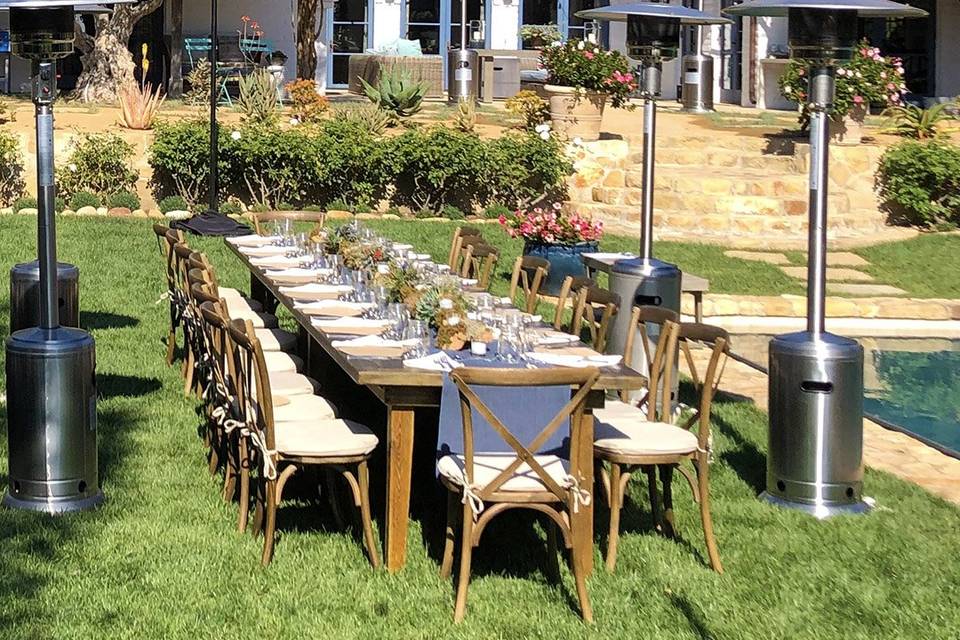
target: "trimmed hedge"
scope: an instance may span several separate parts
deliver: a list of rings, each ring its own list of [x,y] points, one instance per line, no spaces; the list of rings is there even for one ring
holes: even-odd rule
[[[517,207],[546,194],[557,195],[572,169],[559,142],[528,133],[510,133],[498,139],[484,140],[473,134],[438,126],[412,129],[393,137],[378,135],[350,120],[332,119],[319,125],[288,128],[251,123],[234,130],[220,130],[221,201],[232,197],[259,208],[274,208],[282,202],[301,208],[312,205],[329,206],[337,202],[350,203],[354,208],[375,206],[384,201],[416,211],[442,212],[445,207],[455,207],[467,212],[481,209],[495,202]],[[154,171],[152,187],[157,200],[176,194],[193,204],[207,199],[207,123],[190,121],[159,125],[149,158]]]
[[[876,181],[880,197],[895,223],[926,227],[947,227],[960,225],[960,147],[945,141],[931,140],[926,142],[916,141],[901,142],[887,149],[880,161],[876,176]]]

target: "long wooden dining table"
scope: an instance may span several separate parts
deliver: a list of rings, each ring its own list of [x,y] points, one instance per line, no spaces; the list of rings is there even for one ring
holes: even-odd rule
[[[319,349],[348,376],[353,383],[367,388],[386,408],[386,511],[383,526],[385,565],[391,573],[400,570],[406,562],[410,502],[412,487],[415,420],[418,411],[435,411],[440,405],[444,373],[405,367],[401,358],[377,358],[350,356],[331,344],[339,337],[329,335],[314,326],[310,316],[297,309],[292,299],[242,252],[230,242],[225,243],[250,272],[250,296],[272,311],[279,304],[284,306],[296,320],[303,334],[309,339],[308,349]],[[594,460],[592,448],[594,423],[592,410],[603,407],[607,390],[630,390],[644,388],[646,377],[624,365],[600,368],[600,378],[589,398],[581,427],[585,433],[583,450],[570,452],[571,470],[583,487],[594,487]],[[571,517],[577,520],[573,528],[575,534],[574,545],[585,552],[575,553],[587,574],[593,570],[593,501],[587,505],[582,505]]]

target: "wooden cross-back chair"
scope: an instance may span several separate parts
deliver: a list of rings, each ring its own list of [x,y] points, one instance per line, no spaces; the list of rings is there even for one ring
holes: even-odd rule
[[[269,222],[288,220],[295,222],[310,222],[314,223],[313,228],[308,232],[308,236],[311,240],[319,235],[322,231],[325,225],[326,217],[326,212],[292,211],[270,211],[268,212],[252,212],[249,214],[253,222],[255,231],[259,235],[267,236],[271,235],[270,230],[265,225]]]
[[[589,277],[583,276],[567,276],[562,283],[556,299],[555,313],[553,321],[553,329],[560,331],[565,331],[571,333],[579,333],[572,330],[573,324],[565,324],[565,313],[568,306],[573,310],[577,303],[577,294],[582,287],[591,285],[593,282]]]
[[[599,378],[598,369],[509,369],[464,368],[452,371],[451,376],[458,388],[462,415],[464,451],[441,457],[437,467],[442,482],[448,490],[446,538],[440,575],[445,578],[451,575],[458,523],[461,540],[461,550],[454,619],[458,622],[464,618],[473,548],[477,547],[486,524],[503,511],[516,508],[531,509],[546,515],[550,521],[547,528],[553,563],[556,559],[555,527],[561,532],[566,548],[572,549],[572,566],[581,613],[585,620],[592,621],[592,610],[586,588],[582,555],[592,553],[592,541],[582,540],[574,530],[576,520],[572,516],[583,501],[589,501],[589,494],[572,473],[586,462],[577,458],[582,445],[584,419],[593,419],[585,411],[587,398]],[[572,397],[548,424],[528,443],[521,442],[486,405],[476,393],[474,386],[517,387],[550,386],[573,387]],[[506,454],[485,455],[475,451],[472,413],[474,409],[486,420],[512,451]],[[535,453],[562,427],[569,424],[570,460]]]
[[[157,240],[159,251],[164,261],[164,271],[167,287],[166,295],[169,304],[170,324],[166,341],[167,346],[166,361],[168,365],[172,365],[175,356],[176,344],[176,332],[180,324],[182,312],[182,302],[179,298],[178,292],[179,290],[175,268],[173,245],[184,240],[183,232],[178,230],[172,230],[164,224],[154,224],[152,228]]]
[[[462,245],[462,237],[472,237],[482,241],[482,234],[480,229],[472,226],[457,226],[454,230],[451,240],[450,250],[448,257],[448,264],[451,270],[456,270],[458,266],[457,261]]]
[[[238,400],[243,412],[241,432],[247,459],[241,466],[242,474],[247,475],[256,468],[255,512],[252,527],[254,535],[263,534],[264,540],[261,562],[265,567],[272,560],[275,542],[277,508],[282,499],[285,485],[293,474],[311,467],[333,468],[346,480],[360,516],[364,543],[371,565],[375,568],[379,566],[379,558],[373,533],[369,494],[369,460],[378,443],[377,437],[367,428],[357,423],[334,418],[281,422],[275,421],[272,385],[260,345],[251,324],[234,321],[228,328],[234,351],[234,360],[238,383]],[[247,504],[241,501],[241,515],[245,524]]]
[[[709,466],[712,454],[711,408],[729,353],[729,336],[724,329],[699,323],[675,323],[667,319],[654,359],[646,410],[598,418],[594,448],[598,462],[608,464],[609,471],[601,466],[602,485],[610,507],[610,519],[606,565],[611,571],[615,568],[619,535],[619,521],[627,484],[632,474],[641,469],[646,473],[653,517],[656,527],[671,537],[678,534],[673,512],[672,477],[675,469],[686,479],[699,506],[706,546],[711,567],[719,573],[723,571],[712,523],[709,494]],[[698,342],[709,347],[710,355],[703,377],[698,379],[698,402],[688,416],[678,415],[675,424],[669,398],[678,342]],[[657,480],[658,469],[662,488],[662,511]],[[695,475],[683,464],[692,461]],[[657,403],[661,395],[665,401]]]
[[[660,352],[652,353],[653,335],[650,329],[652,325],[657,327],[656,335],[658,347],[663,336],[663,327],[667,321],[680,324],[680,314],[673,310],[667,308],[648,305],[633,306],[630,326],[636,329],[628,332],[625,344],[624,365],[636,369],[638,365],[634,360],[635,342],[639,338],[641,342],[648,381],[654,377],[654,366],[662,366],[662,361],[657,365],[655,354]],[[637,407],[642,408],[646,406],[649,393],[649,389],[633,404]],[[621,391],[621,401],[628,404],[630,393],[626,391]]]
[[[612,324],[620,308],[620,295],[601,288],[594,284],[580,288],[577,294],[572,317],[571,327],[579,334],[579,328],[586,323],[590,332],[592,346],[598,353],[604,353]]]
[[[460,270],[460,276],[464,278],[477,279],[477,284],[466,289],[478,291],[485,291],[489,289],[494,271],[499,259],[499,253],[494,246],[483,244],[467,244],[461,249]]]
[[[532,256],[519,256],[515,261],[513,271],[511,276],[510,293],[511,300],[516,300],[518,291],[522,291],[524,295],[524,309],[528,314],[533,314],[538,306],[540,289],[549,272],[550,263],[545,259]]]

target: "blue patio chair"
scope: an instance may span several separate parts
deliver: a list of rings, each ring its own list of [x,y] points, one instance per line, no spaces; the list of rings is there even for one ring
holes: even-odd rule
[[[191,70],[194,69],[201,59],[208,58],[211,46],[211,40],[208,36],[199,38],[184,38],[184,49],[187,55],[189,65]],[[232,106],[232,101],[226,84],[233,78],[233,71],[228,68],[222,68],[218,62],[217,75],[220,79],[218,93],[218,102],[227,104]]]

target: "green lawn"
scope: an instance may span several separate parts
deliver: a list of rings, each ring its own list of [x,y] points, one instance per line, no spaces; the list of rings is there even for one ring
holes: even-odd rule
[[[905,241],[878,245],[855,250],[872,265],[864,269],[878,281],[905,289],[912,297],[960,298],[960,234],[955,233],[924,234]]]
[[[266,571],[259,567],[259,541],[234,533],[236,508],[219,500],[217,482],[207,473],[193,399],[183,399],[178,371],[163,364],[166,307],[155,303],[161,291],[161,263],[148,225],[136,220],[64,219],[60,226],[60,258],[80,265],[83,320],[98,344],[100,470],[107,501],[97,512],[55,519],[21,512],[0,511],[0,637],[18,640],[56,638],[443,638],[800,639],[955,638],[960,624],[960,510],[890,475],[867,470],[866,487],[881,506],[869,516],[820,522],[768,506],[755,498],[763,483],[766,417],[750,405],[723,396],[716,412],[716,464],[712,467],[714,516],[726,573],[721,577],[706,569],[698,519],[685,485],[676,487],[681,542],[651,534],[643,484],[637,481],[627,509],[617,573],[598,571],[588,584],[598,623],[582,625],[573,607],[572,578],[566,570],[558,586],[546,578],[543,545],[537,528],[520,515],[504,516],[489,529],[477,553],[467,618],[461,626],[451,624],[453,585],[436,577],[440,509],[428,459],[416,462],[426,481],[417,486],[406,570],[396,575],[371,571],[354,537],[333,527],[324,502],[304,502],[282,509],[276,559]],[[11,216],[0,219],[2,268],[34,255],[35,219]],[[224,278],[241,287],[246,280],[218,241],[191,242],[207,248]],[[382,226],[433,251],[447,244],[420,225],[386,223]],[[684,256],[704,267],[710,254],[671,252],[664,246],[663,257]],[[0,485],[6,484],[6,434],[0,436]],[[1,332],[6,332],[7,286],[0,287]],[[382,502],[383,480],[379,470],[372,481],[377,502]]]

